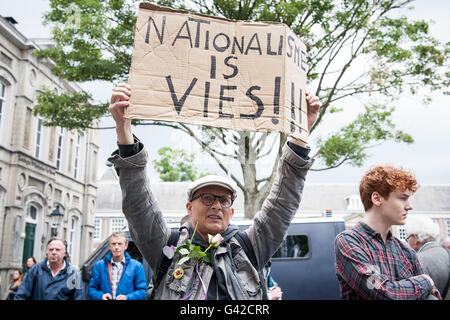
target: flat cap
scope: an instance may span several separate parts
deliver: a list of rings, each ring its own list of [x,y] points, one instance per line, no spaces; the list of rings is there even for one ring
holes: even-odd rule
[[[237,188],[235,183],[226,177],[215,175],[208,175],[203,177],[196,180],[189,185],[187,191],[188,201],[190,201],[197,190],[204,187],[209,186],[220,186],[225,188],[231,191],[233,199],[235,199],[237,195]]]

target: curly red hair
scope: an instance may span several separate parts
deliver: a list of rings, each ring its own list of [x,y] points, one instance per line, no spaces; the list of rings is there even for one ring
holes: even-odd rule
[[[396,168],[392,166],[376,166],[365,173],[360,183],[360,195],[365,211],[371,208],[373,204],[371,197],[373,192],[378,192],[383,198],[387,199],[391,192],[398,190],[400,191],[404,191],[408,190],[415,193],[419,187],[419,186],[413,174],[401,168]]]

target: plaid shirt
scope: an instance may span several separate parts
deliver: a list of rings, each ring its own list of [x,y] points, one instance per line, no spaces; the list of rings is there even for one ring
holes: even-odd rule
[[[381,235],[362,222],[359,222],[353,229],[344,231],[338,235],[335,242],[336,272],[340,285],[342,299],[348,300],[365,299],[426,299],[432,292],[432,287],[426,278],[422,276],[424,272],[414,250],[410,248],[392,235],[390,231],[387,236],[386,243],[382,240]],[[435,289],[433,293],[440,299],[439,293]]]
[[[120,279],[125,261],[125,257],[123,260],[117,263],[112,260],[111,261],[111,275],[112,295],[112,300],[116,299],[116,295],[117,289]]]

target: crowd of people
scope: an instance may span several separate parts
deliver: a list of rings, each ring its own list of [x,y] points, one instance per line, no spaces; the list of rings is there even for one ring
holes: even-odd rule
[[[183,222],[178,230],[173,230],[167,226],[148,182],[147,171],[148,153],[142,142],[132,133],[130,120],[124,116],[124,110],[129,104],[131,89],[128,84],[120,84],[115,88],[111,98],[109,110],[115,120],[118,148],[109,158],[118,174],[123,196],[123,211],[128,221],[131,237],[153,271],[151,299],[172,300],[241,300],[282,299],[282,290],[270,276],[270,259],[281,244],[300,203],[307,173],[314,161],[309,156],[310,149],[303,141],[291,138],[286,144],[278,164],[278,171],[269,195],[248,229],[244,231],[229,223],[234,214],[233,203],[237,195],[237,185],[226,177],[209,175],[193,182],[188,186],[186,208],[189,220]],[[354,227],[339,234],[335,241],[336,273],[343,299],[422,299],[439,300],[447,298],[450,275],[450,251],[439,244],[435,228],[429,227],[423,221],[414,224],[408,213],[412,208],[410,198],[419,187],[414,175],[400,168],[388,166],[377,166],[365,173],[360,182],[360,194],[365,212],[364,218]],[[79,270],[73,267],[68,259],[64,241],[53,237],[48,243],[46,259],[32,267],[22,281],[20,272],[14,273],[10,288],[10,299],[86,299]],[[94,265],[87,295],[90,299],[105,300],[145,299],[147,288],[145,274],[141,263],[131,258],[127,252],[128,240],[124,233],[115,233],[110,238],[110,253]],[[317,118],[320,106],[318,97],[306,92],[307,120],[310,129]],[[403,225],[409,221],[407,228],[408,235],[407,242],[401,241],[392,235],[391,226]]]

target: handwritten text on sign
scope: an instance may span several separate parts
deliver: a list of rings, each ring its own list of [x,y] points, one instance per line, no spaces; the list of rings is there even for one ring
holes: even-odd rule
[[[287,26],[280,24],[268,24],[231,21],[187,13],[167,11],[150,3],[141,4],[137,24],[131,70],[129,82],[132,88],[131,106],[127,110],[127,116],[136,119],[147,119],[173,121],[251,131],[281,131],[306,141],[307,134],[306,119],[306,107],[304,94],[306,83],[306,50],[304,45]]]

